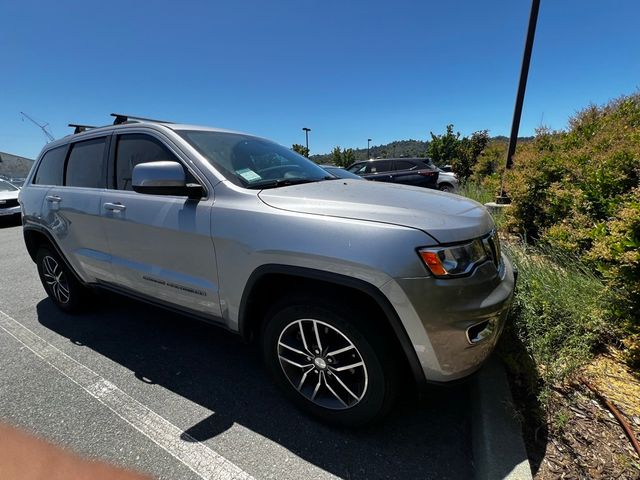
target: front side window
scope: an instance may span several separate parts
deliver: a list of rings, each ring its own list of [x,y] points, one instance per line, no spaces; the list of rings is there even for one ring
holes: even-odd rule
[[[41,161],[33,181],[34,184],[45,185],[61,186],[63,182],[64,165],[66,150],[66,146],[61,146],[48,151],[44,155]]]
[[[349,171],[356,174],[361,174],[365,173],[366,165],[368,164],[364,163],[358,163],[353,165],[347,170]]]
[[[227,179],[238,186],[255,189],[270,188],[333,179],[327,172],[310,160],[280,145],[263,139],[235,133],[208,131],[196,131],[185,130],[177,132],[202,155]]]
[[[160,161],[178,161],[172,152],[158,140],[148,135],[142,134],[125,134],[118,137],[116,152],[116,188],[119,190],[133,190],[131,181],[133,169],[137,164]]]
[[[69,186],[93,188],[106,188],[105,155],[106,138],[99,138],[76,143],[72,144],[66,169],[65,185]]]

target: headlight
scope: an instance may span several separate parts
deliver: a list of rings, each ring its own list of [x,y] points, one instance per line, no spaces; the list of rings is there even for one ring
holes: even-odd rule
[[[473,241],[465,244],[446,247],[422,248],[417,251],[428,268],[435,276],[440,277],[460,276],[468,273],[477,265],[487,260],[488,256],[481,239],[477,239]]]

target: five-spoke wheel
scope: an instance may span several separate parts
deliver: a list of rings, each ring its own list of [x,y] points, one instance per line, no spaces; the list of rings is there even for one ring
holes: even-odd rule
[[[302,319],[293,321],[283,329],[278,340],[278,355],[283,372],[294,387],[305,397],[319,406],[331,409],[343,409],[352,407],[361,401],[367,391],[368,381],[367,368],[361,354],[352,342],[336,328],[322,321],[313,319]]]
[[[44,272],[45,282],[49,287],[56,301],[63,304],[70,300],[70,293],[65,273],[60,266],[57,260],[49,255],[43,256],[42,263]]]
[[[294,402],[310,413],[332,423],[355,426],[364,424],[381,417],[388,411],[396,394],[396,361],[386,335],[375,318],[368,318],[363,311],[314,298],[303,297],[284,300],[275,305],[267,317],[262,340],[265,361],[277,383]]]
[[[91,292],[81,284],[55,250],[47,246],[43,246],[38,249],[36,260],[39,275],[43,286],[48,295],[58,307],[67,312],[76,312],[81,311],[88,302],[91,297]]]

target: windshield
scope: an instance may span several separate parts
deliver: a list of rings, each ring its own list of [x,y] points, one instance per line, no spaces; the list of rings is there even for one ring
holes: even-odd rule
[[[188,142],[214,166],[219,172],[236,185],[248,188],[272,188],[302,183],[314,182],[329,179],[327,172],[308,159],[278,144],[259,138],[239,134],[223,132],[183,130],[176,132]]]
[[[8,182],[5,181],[0,179],[0,192],[15,191],[19,190],[19,189]]]

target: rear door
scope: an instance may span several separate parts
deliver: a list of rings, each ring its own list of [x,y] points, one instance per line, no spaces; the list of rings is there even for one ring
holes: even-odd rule
[[[410,185],[420,185],[423,180],[425,179],[421,179],[417,171],[418,169],[415,163],[408,160],[394,160],[394,179],[395,183],[400,183]]]
[[[364,174],[357,173],[369,180],[388,182],[393,182],[393,164],[392,160],[374,160],[376,161],[366,162],[364,169]]]
[[[394,160],[394,182],[409,185],[436,188],[437,172],[426,164],[419,161],[396,159],[398,160]]]
[[[46,194],[43,205],[43,219],[49,231],[71,265],[85,282],[108,281],[113,277],[110,265],[109,249],[100,216],[101,196],[106,186],[107,156],[110,136],[102,136],[70,143],[68,147],[61,147],[54,152],[49,165],[44,165],[44,157],[33,182],[41,184],[49,183],[53,184]]]
[[[136,164],[158,161],[175,161],[182,164],[188,176],[193,174],[180,157],[179,149],[168,139],[154,132],[139,132],[114,135],[114,146],[110,162],[110,188],[102,197],[102,220],[109,242],[115,279],[114,284],[135,293],[200,314],[221,317],[218,293],[217,269],[213,242],[211,236],[211,208],[213,204],[213,190],[208,188],[208,197],[194,201],[180,196],[140,194],[133,191],[131,183],[133,169]],[[197,182],[205,185],[201,178]]]

